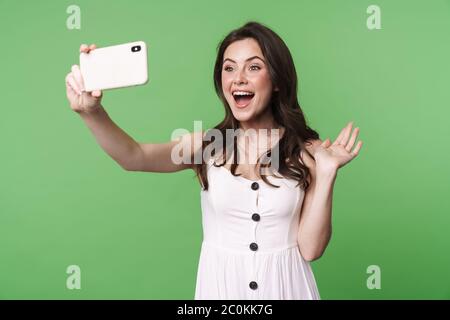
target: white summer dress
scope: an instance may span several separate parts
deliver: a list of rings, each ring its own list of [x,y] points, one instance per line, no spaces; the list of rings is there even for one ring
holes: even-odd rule
[[[195,295],[195,300],[230,299],[242,300],[251,299],[266,299],[270,300],[281,299],[302,299],[316,300],[320,299],[315,279],[309,263],[301,256],[297,242],[299,216],[305,193],[300,186],[296,187],[297,181],[285,178],[281,179],[269,176],[268,180],[281,188],[275,188],[265,183],[262,179],[255,181],[239,176],[235,178],[227,168],[215,166],[212,158],[207,164],[207,171],[209,190],[200,190],[202,211],[203,239],[198,267]]]

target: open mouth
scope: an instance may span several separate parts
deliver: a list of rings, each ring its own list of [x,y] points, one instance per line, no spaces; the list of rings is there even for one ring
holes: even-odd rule
[[[245,91],[235,91],[232,93],[235,101],[238,107],[244,107],[248,105],[251,101],[255,95],[253,92]]]

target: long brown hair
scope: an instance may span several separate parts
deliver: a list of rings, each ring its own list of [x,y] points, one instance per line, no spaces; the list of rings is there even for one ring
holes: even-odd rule
[[[221,72],[222,72],[224,52],[231,43],[251,37],[257,41],[267,62],[270,76],[273,86],[280,89],[272,93],[269,107],[276,123],[285,129],[284,134],[278,142],[279,157],[280,161],[278,171],[283,177],[297,180],[305,191],[309,186],[307,179],[310,173],[307,167],[300,161],[301,155],[300,151],[304,149],[304,143],[308,140],[318,139],[320,134],[308,127],[297,98],[297,76],[293,60],[288,48],[281,38],[273,31],[267,27],[257,22],[251,21],[239,28],[232,31],[219,43],[217,56],[214,69],[214,83],[216,92],[225,107],[225,118],[213,128],[220,131],[225,138],[227,129],[239,130],[239,122],[234,117],[222,90]],[[204,190],[208,190],[207,165],[202,155],[202,162],[193,166],[197,176]],[[240,176],[236,173],[237,165],[237,147],[236,139],[234,139],[233,148],[234,159],[231,165],[231,175]],[[230,154],[224,140],[222,151],[224,162],[218,166],[224,165]],[[206,141],[202,138],[202,147],[200,151],[204,150],[213,141]],[[274,187],[278,187],[269,182],[266,176],[261,174],[263,181]],[[271,149],[265,155],[270,158]],[[269,166],[261,164],[261,168]]]

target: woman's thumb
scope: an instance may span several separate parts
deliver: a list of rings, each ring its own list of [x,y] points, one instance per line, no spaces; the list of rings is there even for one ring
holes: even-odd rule
[[[301,159],[303,164],[310,169],[312,169],[314,166],[315,168],[315,161],[313,157],[311,156],[307,150],[301,150]]]
[[[327,139],[322,142],[321,146],[326,148],[330,146],[331,142],[328,137]]]

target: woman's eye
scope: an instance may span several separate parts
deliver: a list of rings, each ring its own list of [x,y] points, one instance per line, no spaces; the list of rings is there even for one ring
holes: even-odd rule
[[[250,70],[259,70],[262,68],[257,65],[252,65],[251,67],[250,65]],[[228,71],[232,71],[233,69],[233,68],[229,66],[225,66],[227,67],[224,67],[224,70],[228,72]]]

